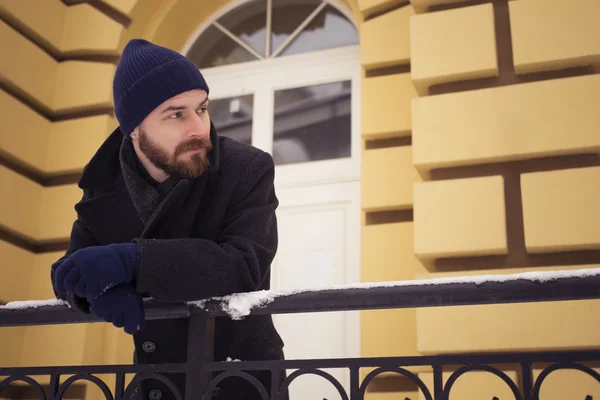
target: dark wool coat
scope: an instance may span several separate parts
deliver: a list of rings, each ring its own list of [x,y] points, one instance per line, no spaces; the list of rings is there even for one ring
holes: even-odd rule
[[[83,247],[135,241],[138,245],[139,263],[136,291],[165,302],[181,302],[240,292],[268,289],[270,285],[270,266],[277,250],[278,240],[275,211],[279,203],[274,188],[274,165],[270,154],[218,135],[211,125],[213,149],[210,153],[211,166],[207,172],[195,180],[181,179],[162,200],[145,225],[139,217],[126,186],[119,160],[119,151],[124,137],[118,128],[112,133],[85,168],[78,185],[84,192],[82,200],[75,207],[78,217],[74,223],[66,256]],[[229,358],[246,360],[283,359],[283,343],[274,326],[271,316],[251,316],[239,321],[218,317],[215,322],[214,360],[219,361]],[[134,335],[136,363],[180,363],[186,360],[187,320],[147,321],[147,327]],[[218,400],[248,399],[260,398],[257,391],[240,380],[229,378],[222,381]],[[150,390],[161,389],[162,400],[171,399],[166,386],[155,379],[143,384],[143,398],[149,398]],[[270,373],[255,373],[268,392],[270,388]],[[85,301],[70,298],[71,303],[87,313]],[[174,378],[183,396],[184,376],[169,376]]]

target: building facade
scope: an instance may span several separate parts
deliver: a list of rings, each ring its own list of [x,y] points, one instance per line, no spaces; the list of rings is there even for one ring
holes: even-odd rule
[[[600,23],[599,0],[325,0],[30,0],[0,0],[0,40],[4,54],[0,61],[0,103],[3,123],[0,134],[0,302],[53,298],[49,275],[50,264],[64,253],[81,193],[76,184],[83,167],[106,137],[118,126],[112,110],[112,80],[120,53],[130,38],[143,38],[185,54],[201,68],[211,88],[211,115],[220,133],[254,145],[275,156],[282,246],[273,266],[273,287],[281,290],[337,284],[600,267]],[[277,316],[289,357],[362,357],[592,348],[600,347],[600,301],[590,301],[374,311],[323,316],[299,316],[301,323]],[[73,325],[0,329],[2,365],[70,365],[132,363],[132,338],[108,324]],[[592,378],[574,371],[559,371],[546,381],[542,394],[544,400],[600,396],[600,387]],[[452,399],[513,398],[501,379],[483,372],[470,372],[453,388]],[[418,388],[404,377],[381,375],[371,385],[367,399],[419,398]],[[98,388],[81,384],[87,398],[102,398]],[[316,378],[305,385],[327,391],[327,383]],[[426,382],[432,382],[430,371],[413,369]],[[513,378],[517,367],[506,365],[504,371]],[[315,338],[301,348],[299,338]]]

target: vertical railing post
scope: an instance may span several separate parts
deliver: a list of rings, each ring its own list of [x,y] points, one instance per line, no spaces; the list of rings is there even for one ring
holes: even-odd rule
[[[213,360],[214,326],[214,320],[209,318],[198,310],[191,309],[189,320],[187,348],[186,377],[185,394],[185,400],[198,400],[204,398],[204,392],[211,378],[211,374],[205,370],[205,363]]]
[[[443,379],[443,369],[442,364],[438,364],[436,363],[433,367],[433,369],[434,395],[433,393],[434,400],[446,400],[445,397]]]
[[[271,387],[270,389],[271,393],[271,397],[272,399],[281,400],[285,400],[284,396],[282,394],[280,397],[279,389],[282,383],[280,377],[280,371],[276,369],[272,369],[270,370],[271,374]]]
[[[360,394],[360,376],[359,372],[360,368],[357,366],[351,366],[349,370],[350,374],[350,392],[349,396],[350,400],[363,400]]]
[[[114,395],[115,400],[122,400],[123,394],[124,394],[125,384],[125,373],[124,373],[118,372],[120,373],[116,373],[115,386],[115,397]]]
[[[530,361],[524,361],[521,363],[522,375],[522,385],[524,397],[524,400],[534,400],[533,386],[532,373],[532,365]]]
[[[51,373],[50,381],[48,397],[53,400],[56,398],[58,391],[60,378],[60,374],[56,373],[52,374]]]

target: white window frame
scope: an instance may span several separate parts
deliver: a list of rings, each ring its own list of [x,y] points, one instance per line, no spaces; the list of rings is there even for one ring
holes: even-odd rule
[[[354,181],[359,181],[360,177],[361,140],[360,127],[361,83],[360,46],[355,45],[306,53],[278,57],[203,69],[201,71],[209,86],[211,99],[226,98],[250,94],[254,94],[254,109],[252,135],[252,145],[273,155],[273,136],[274,92],[278,90],[351,80],[351,154],[349,158],[326,160],[294,164],[278,165],[276,169],[276,187],[281,188]],[[222,8],[201,25],[182,49],[185,55],[197,39],[212,23],[228,12],[251,0],[241,0],[232,2]],[[325,0],[335,7],[354,24],[351,11],[338,0]]]

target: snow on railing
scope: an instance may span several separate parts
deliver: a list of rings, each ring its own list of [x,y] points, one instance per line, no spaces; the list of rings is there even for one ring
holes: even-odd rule
[[[289,291],[260,291],[234,294],[184,303],[167,304],[151,299],[145,299],[148,319],[184,317],[190,312],[204,312],[210,317],[227,316],[233,319],[240,319],[251,314],[267,314],[336,311],[439,306],[568,300],[600,298],[600,267],[574,270],[562,270],[474,276],[463,276],[413,280],[359,283]],[[67,318],[53,323],[89,322],[96,319],[92,314],[81,318],[82,313],[71,310],[64,300],[50,299],[11,302],[0,307],[0,326],[12,326],[16,324],[35,325],[37,314],[40,323],[45,324],[61,318]]]
[[[515,273],[517,274],[503,274],[472,276],[462,276],[400,281],[367,282],[289,291],[261,291],[246,293],[240,293],[204,300],[187,302],[187,304],[204,309],[208,303],[220,303],[221,310],[234,319],[240,319],[250,314],[252,309],[260,308],[273,302],[278,298],[288,297],[304,293],[312,293],[338,291],[351,291],[387,288],[418,287],[429,286],[471,284],[478,286],[488,283],[502,283],[524,281],[528,281],[532,283],[544,283],[556,281],[562,279],[600,277],[600,268],[588,268],[586,269]]]

